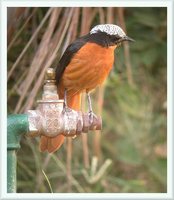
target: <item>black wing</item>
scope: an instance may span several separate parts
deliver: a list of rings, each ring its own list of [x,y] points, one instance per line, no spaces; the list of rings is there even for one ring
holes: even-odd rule
[[[68,46],[60,60],[58,66],[56,68],[56,84],[58,85],[61,78],[63,74],[65,69],[68,65],[76,52],[85,44],[86,44],[87,41],[88,43],[89,38],[89,34],[88,34],[84,36],[80,38],[79,38],[73,42],[73,43]]]

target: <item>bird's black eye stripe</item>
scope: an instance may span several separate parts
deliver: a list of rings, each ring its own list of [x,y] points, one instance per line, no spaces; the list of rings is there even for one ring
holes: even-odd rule
[[[118,35],[109,35],[110,41],[114,43],[118,43],[116,42],[118,41],[122,38]]]

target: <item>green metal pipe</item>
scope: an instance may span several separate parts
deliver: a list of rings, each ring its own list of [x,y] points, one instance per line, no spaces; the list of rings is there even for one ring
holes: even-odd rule
[[[16,171],[17,161],[16,152],[20,147],[20,143],[21,135],[24,134],[28,133],[29,130],[28,115],[24,114],[16,114],[12,115],[8,115],[7,124],[7,191],[8,193],[12,193],[16,192]]]

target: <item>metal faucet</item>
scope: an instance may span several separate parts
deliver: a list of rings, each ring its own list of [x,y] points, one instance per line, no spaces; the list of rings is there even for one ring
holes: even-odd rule
[[[83,132],[87,133],[90,130],[101,130],[102,126],[102,121],[101,117],[97,116],[93,118],[93,122],[91,124],[90,122],[88,113],[84,113],[80,111],[76,111],[69,108],[68,107],[68,111],[64,112],[64,100],[59,98],[57,91],[56,83],[55,78],[55,72],[53,68],[48,68],[46,72],[44,85],[43,90],[42,99],[37,101],[38,105],[36,110],[29,110],[27,111],[29,123],[29,131],[28,135],[32,137],[38,136],[40,135],[44,135],[48,137],[54,137],[58,135],[63,133],[67,137],[72,137],[80,134]]]
[[[101,117],[94,117],[91,124],[89,118],[89,113],[84,113],[80,111],[76,111],[68,108],[68,112],[64,112],[64,100],[60,99],[57,93],[57,88],[55,84],[55,72],[53,68],[48,68],[46,72],[44,85],[43,90],[42,99],[37,101],[38,105],[36,110],[28,110],[26,114],[16,114],[8,115],[7,122],[7,168],[8,172],[7,183],[7,189],[8,193],[16,192],[16,175],[17,157],[16,153],[20,146],[20,141],[23,134],[33,137],[44,135],[50,137],[54,137],[58,135],[63,133],[67,137],[71,137],[81,134],[82,132],[86,133],[90,130],[101,130],[102,125],[102,121]]]

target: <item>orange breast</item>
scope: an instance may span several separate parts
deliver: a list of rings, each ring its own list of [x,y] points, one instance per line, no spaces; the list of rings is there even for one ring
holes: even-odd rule
[[[94,89],[98,85],[102,84],[108,75],[113,65],[114,59],[114,50],[117,46],[108,47],[110,48],[101,47],[101,46],[94,43],[87,43],[76,53],[69,64],[66,68],[63,75],[61,82],[61,86],[62,85],[69,90],[71,90],[74,92],[81,92],[85,90],[90,90]]]

